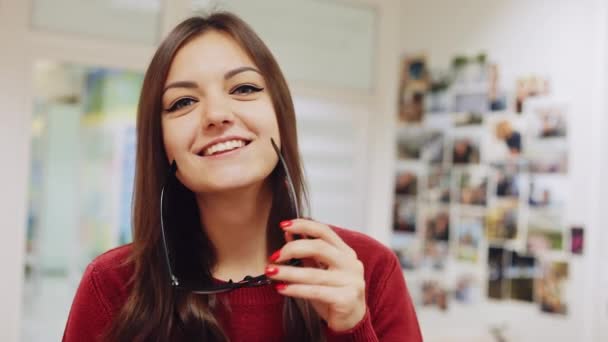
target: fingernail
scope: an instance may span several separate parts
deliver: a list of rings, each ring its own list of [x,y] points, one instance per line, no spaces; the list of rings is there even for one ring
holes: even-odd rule
[[[284,229],[292,225],[292,221],[291,220],[288,220],[280,222],[280,227]]]
[[[269,260],[272,262],[274,262],[278,260],[280,256],[280,249],[276,251],[270,256]]]
[[[286,289],[287,285],[286,283],[278,283],[275,285],[275,289],[278,291],[281,291],[285,289]]]
[[[279,270],[277,267],[268,265],[270,266],[266,266],[265,270],[265,274],[268,276],[272,276],[278,274]]]

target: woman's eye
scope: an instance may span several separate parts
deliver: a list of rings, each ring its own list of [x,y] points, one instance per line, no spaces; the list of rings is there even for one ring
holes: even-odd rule
[[[191,105],[197,101],[191,98],[182,98],[174,103],[168,110],[168,112],[172,112],[186,107]]]
[[[241,85],[233,90],[230,94],[241,95],[247,95],[258,92],[263,90],[263,88],[261,88],[251,85]]]

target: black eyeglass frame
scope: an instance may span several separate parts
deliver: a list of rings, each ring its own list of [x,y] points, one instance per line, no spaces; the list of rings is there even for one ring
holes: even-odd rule
[[[177,163],[173,161],[164,184],[161,189],[160,198],[160,223],[162,244],[167,270],[170,277],[171,285],[174,289],[187,291],[198,294],[214,294],[228,292],[239,288],[263,286],[273,282],[264,274],[255,277],[247,276],[240,281],[234,282],[231,280],[225,283],[205,288],[201,286],[200,288],[182,284],[173,272],[166,235],[164,221],[164,200],[165,190],[169,182],[171,177],[175,176],[177,169]],[[288,193],[292,207],[295,213],[297,219],[301,216],[294,185],[289,170],[280,150],[273,139],[271,137],[270,141],[276,153],[283,168],[287,182]],[[294,266],[298,266],[302,263],[300,259],[292,259],[286,264]],[[297,235],[294,235],[294,240],[301,237]]]

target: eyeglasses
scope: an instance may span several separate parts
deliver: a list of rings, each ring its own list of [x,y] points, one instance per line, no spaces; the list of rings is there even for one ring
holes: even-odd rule
[[[225,283],[210,286],[201,284],[182,284],[173,271],[166,235],[164,221],[164,197],[167,186],[172,177],[174,177],[177,170],[177,165],[174,160],[171,165],[166,179],[160,194],[160,216],[162,244],[168,273],[170,276],[171,286],[176,289],[198,294],[214,294],[228,292],[240,288],[261,286],[271,284],[273,281],[263,274],[255,277],[249,276],[244,277],[241,281],[235,282],[231,280]],[[291,207],[294,211],[296,218],[300,218],[300,212],[294,185],[287,165],[279,149],[271,137],[270,141],[278,157],[284,171],[286,180],[287,190],[290,200]],[[297,259],[291,259],[287,264],[293,266],[297,266],[301,264],[301,260]],[[301,237],[297,235],[294,235],[294,240]]]

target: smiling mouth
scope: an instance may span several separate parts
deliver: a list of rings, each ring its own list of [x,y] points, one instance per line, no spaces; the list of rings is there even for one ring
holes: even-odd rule
[[[198,155],[202,157],[208,157],[215,156],[228,153],[239,149],[248,145],[251,141],[236,139],[215,144],[199,152]]]

